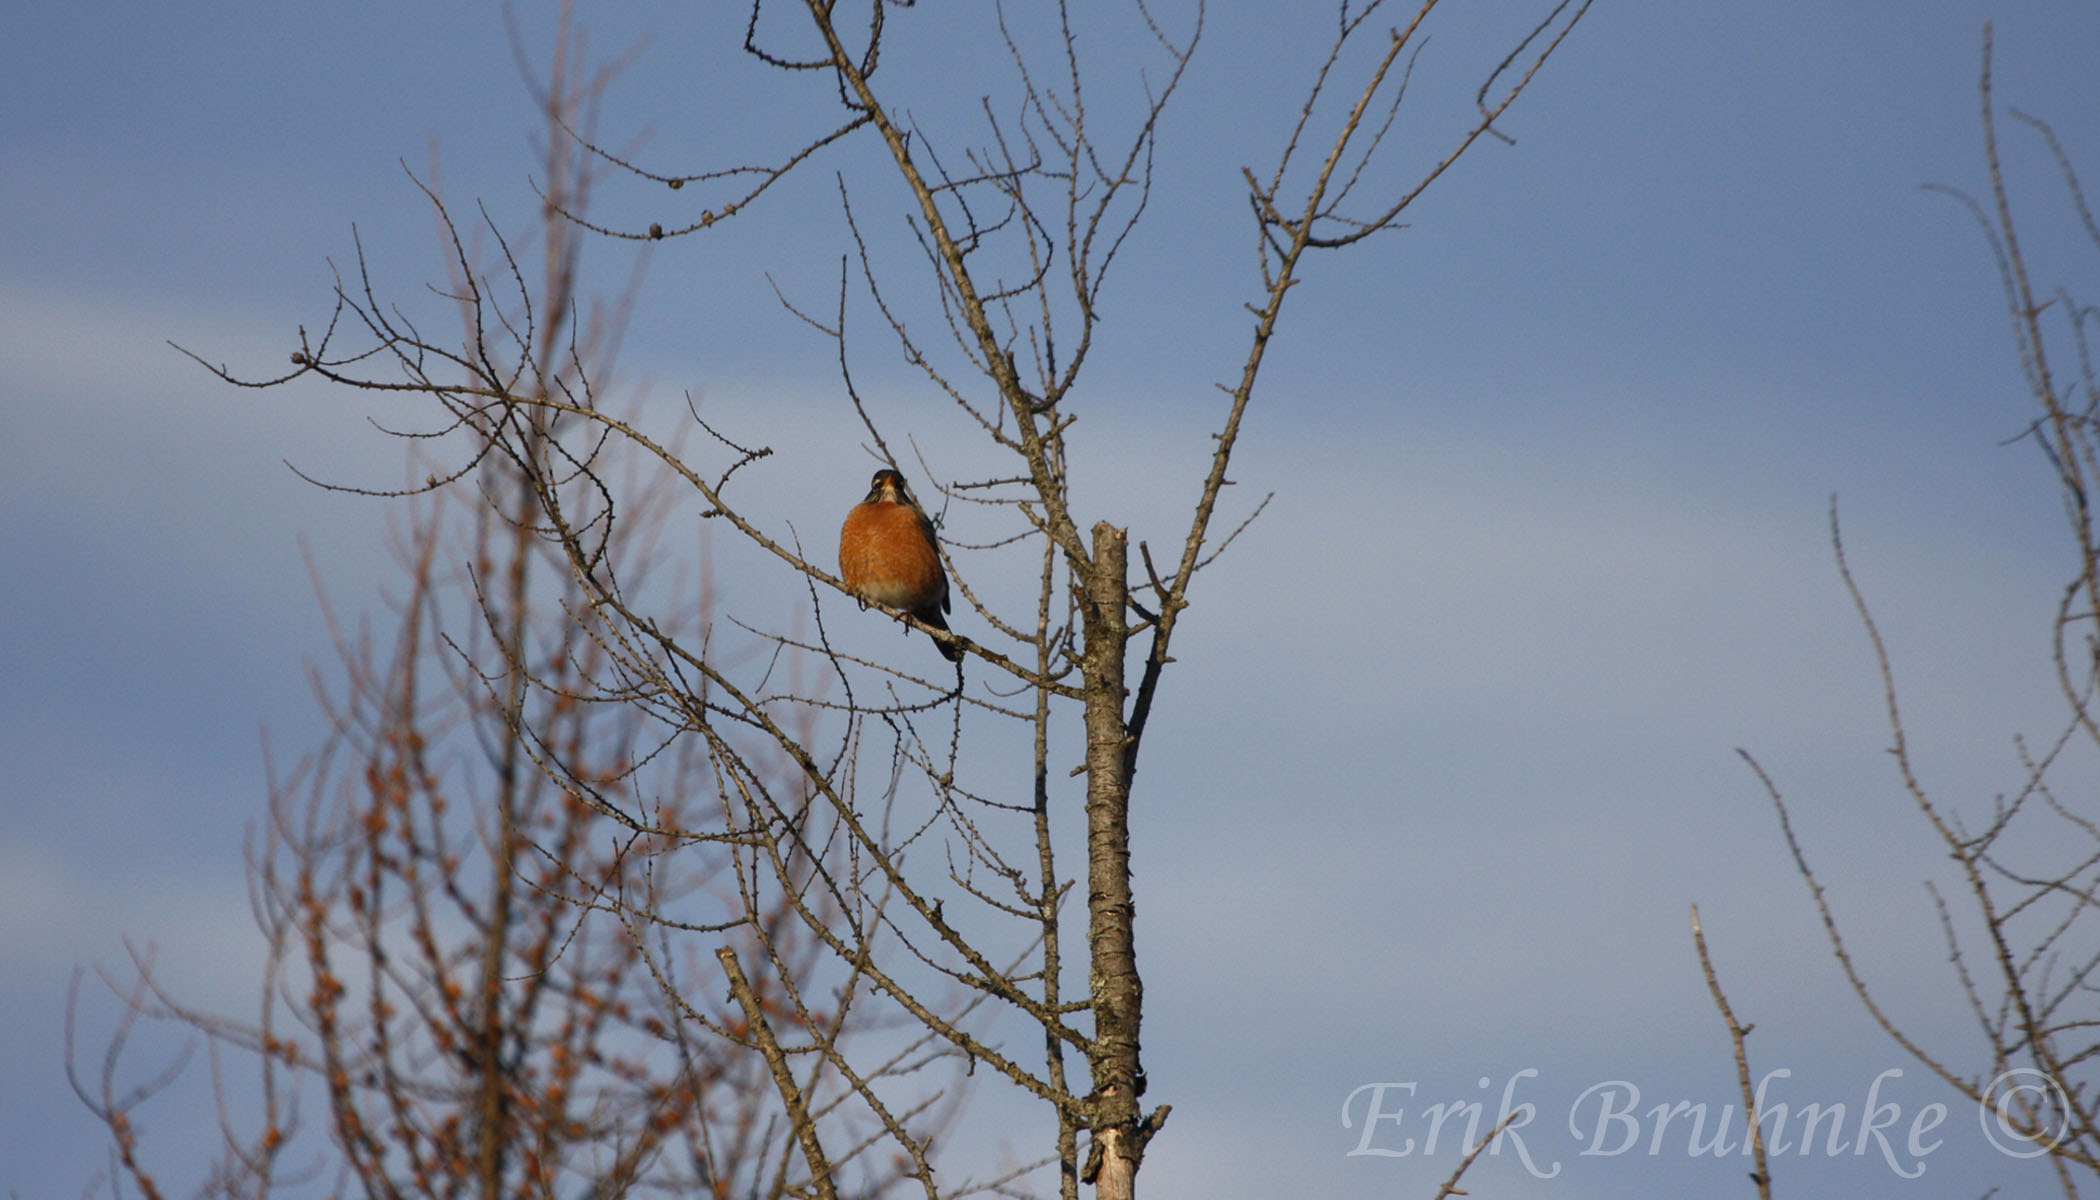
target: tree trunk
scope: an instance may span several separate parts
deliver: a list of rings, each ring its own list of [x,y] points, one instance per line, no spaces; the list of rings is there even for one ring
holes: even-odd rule
[[[1100,1200],[1130,1200],[1144,1147],[1144,1129],[1137,1097],[1141,1088],[1140,1039],[1142,988],[1134,952],[1128,816],[1129,784],[1128,733],[1124,716],[1127,578],[1127,534],[1103,521],[1093,527],[1093,567],[1083,608],[1088,847],[1090,986],[1094,1023],[1090,1125],[1094,1142],[1087,1166]]]

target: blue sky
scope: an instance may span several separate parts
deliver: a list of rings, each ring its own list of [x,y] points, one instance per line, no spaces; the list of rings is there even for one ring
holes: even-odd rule
[[[1198,590],[1141,777],[1137,873],[1154,1095],[1177,1110],[1146,1171],[1173,1194],[1412,1195],[1451,1163],[1358,1155],[1339,1117],[1353,1088],[1385,1080],[1472,1098],[1530,1068],[1553,1180],[1492,1162],[1482,1180],[1506,1196],[1667,1195],[1740,1186],[1738,1165],[1683,1154],[1584,1156],[1565,1119],[1587,1086],[1621,1078],[1652,1097],[1731,1102],[1727,1046],[1692,959],[1685,907],[1697,901],[1762,1068],[1788,1067],[1795,1100],[1857,1103],[1883,1071],[1908,1116],[1944,1096],[1873,1029],[1845,991],[1737,745],[1756,751],[1797,803],[1797,821],[1905,1016],[1965,1048],[1923,888],[1938,854],[1894,787],[1871,661],[1828,554],[1826,506],[1838,495],[1854,565],[1889,635],[1925,766],[1945,793],[1979,801],[2015,781],[2011,736],[2052,726],[2046,619],[2068,569],[2054,495],[2030,447],[2002,445],[2029,416],[1989,256],[1964,212],[1919,184],[1983,185],[1975,82],[1983,21],[1995,21],[1998,100],[2051,119],[2074,159],[2100,171],[2100,10],[2087,3],[1712,5],[1602,0],[1505,124],[1516,145],[1484,145],[1368,251],[1314,262],[1288,314],[1234,477],[1277,500]],[[354,222],[388,292],[408,297],[440,271],[428,214],[400,168],[440,161],[446,190],[514,223],[531,214],[533,114],[494,5],[48,5],[10,15],[0,68],[0,388],[6,560],[0,918],[0,1186],[25,1196],[74,1194],[101,1161],[95,1127],[66,1092],[58,1056],[67,972],[151,941],[176,985],[221,1008],[247,1004],[252,945],[240,843],[263,809],[263,738],[288,759],[317,736],[305,665],[330,656],[305,552],[339,604],[355,610],[388,578],[386,508],[303,485],[284,461],[358,481],[399,477],[400,449],[365,426],[363,398],[301,386],[263,395],[223,388],[166,343],[257,373],[278,369],[299,323],[320,321]],[[1161,541],[1193,488],[1256,275],[1236,168],[1271,158],[1320,32],[1270,6],[1218,4],[1165,140],[1159,193],[1115,287],[1078,438],[1080,505]],[[767,279],[825,304],[844,244],[827,170],[722,236],[657,247],[622,366],[633,386],[665,400],[688,390],[782,453],[757,493],[799,531],[827,530],[867,469],[826,348],[775,306]],[[599,51],[650,40],[609,98],[605,128],[676,170],[733,160],[798,117],[735,88],[732,18],[619,4],[589,18]],[[1956,1109],[1922,1179],[1905,1183],[1869,1154],[1783,1161],[1780,1187],[1921,1196],[2037,1187]],[[1418,157],[1462,106],[1511,6],[1443,14],[1396,136]],[[975,31],[922,5],[891,69],[926,83],[920,118],[961,130],[939,103],[1004,86]],[[2072,283],[2091,271],[2035,138],[2004,130],[2032,259]],[[892,422],[962,469],[975,452],[865,329],[865,378]],[[658,190],[607,187],[602,214],[630,224],[690,220]],[[544,53],[548,6],[519,6],[527,53]],[[624,247],[592,250],[605,280],[624,275]]]

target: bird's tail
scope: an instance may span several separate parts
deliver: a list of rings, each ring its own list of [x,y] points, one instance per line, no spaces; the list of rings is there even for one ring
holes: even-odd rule
[[[936,647],[949,662],[960,662],[967,656],[961,646],[935,637]],[[916,615],[927,624],[946,631],[950,629],[943,616],[938,610]]]

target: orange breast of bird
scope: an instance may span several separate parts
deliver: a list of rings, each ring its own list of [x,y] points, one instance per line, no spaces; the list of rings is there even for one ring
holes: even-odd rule
[[[931,531],[917,511],[907,504],[882,501],[861,503],[851,511],[842,529],[839,557],[842,580],[861,598],[902,609],[931,624],[942,624],[940,613],[947,607],[947,584]]]

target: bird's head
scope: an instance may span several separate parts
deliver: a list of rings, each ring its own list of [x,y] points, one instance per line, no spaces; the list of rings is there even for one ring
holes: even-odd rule
[[[897,470],[885,468],[876,472],[872,478],[870,490],[866,498],[867,503],[890,503],[911,504],[912,500],[903,478]]]

